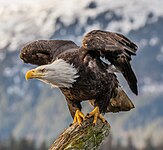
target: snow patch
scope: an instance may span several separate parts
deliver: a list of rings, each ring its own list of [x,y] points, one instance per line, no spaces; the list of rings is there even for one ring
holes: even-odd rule
[[[117,31],[121,30],[121,32],[126,33],[144,26],[149,18],[149,14],[151,14],[151,20],[156,21],[158,17],[163,16],[163,10],[161,6],[163,5],[163,1],[155,0],[156,1],[150,0],[141,0],[143,1],[131,0],[133,1],[125,0],[118,1],[112,0],[108,1],[104,0],[97,1],[97,7],[93,9],[87,8],[89,4],[92,0],[83,1],[77,0],[64,0],[60,1],[56,0],[41,0],[43,1],[38,0],[34,3],[28,2],[33,5],[27,5],[26,1],[19,0],[13,5],[0,5],[0,17],[1,15],[0,22],[0,49],[2,49],[9,45],[10,45],[9,50],[15,50],[21,45],[27,42],[37,39],[49,39],[56,29],[56,21],[59,17],[66,27],[71,24],[78,18],[79,20],[79,28],[83,27],[86,23],[88,18],[95,18],[99,14],[103,12],[112,11],[117,15],[122,16],[122,20],[113,21],[108,23],[106,29],[110,31]],[[95,22],[92,26],[87,25],[86,30],[87,31],[94,29],[100,29],[100,22]],[[156,44],[157,40],[152,38],[151,44]],[[111,17],[109,13],[105,17]],[[17,4],[21,2],[21,6]],[[37,5],[34,4],[37,3]]]

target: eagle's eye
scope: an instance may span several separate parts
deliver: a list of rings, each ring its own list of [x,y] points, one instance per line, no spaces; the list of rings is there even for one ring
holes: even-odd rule
[[[44,68],[39,70],[41,71],[39,72],[45,73],[46,71],[46,69]]]

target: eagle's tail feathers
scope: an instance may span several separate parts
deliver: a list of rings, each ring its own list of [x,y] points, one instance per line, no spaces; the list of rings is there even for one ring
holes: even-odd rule
[[[134,108],[135,108],[134,105],[130,99],[121,87],[119,86],[117,89],[117,96],[113,98],[111,98],[109,103],[107,107],[106,114],[107,112],[111,112],[115,113],[121,111],[128,111]],[[93,100],[89,100],[89,101],[91,105],[95,106],[95,99],[91,99]]]
[[[107,108],[107,112],[115,112],[124,111],[128,111],[134,108],[134,105],[130,99],[121,87],[120,86],[117,88],[117,92],[118,92],[116,97],[111,99],[109,104]]]

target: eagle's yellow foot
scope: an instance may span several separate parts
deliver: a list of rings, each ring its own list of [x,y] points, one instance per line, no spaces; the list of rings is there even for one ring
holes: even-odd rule
[[[80,110],[76,110],[76,112],[74,118],[73,124],[77,122],[79,126],[80,124],[81,126],[82,121],[85,120],[85,116],[84,115]]]
[[[98,117],[99,118],[103,121],[102,122],[106,123],[107,122],[103,116],[104,115],[100,114],[99,108],[100,107],[96,106],[93,111],[88,114],[87,117],[89,118],[93,116],[94,116],[94,119],[93,124],[96,125],[97,121]]]

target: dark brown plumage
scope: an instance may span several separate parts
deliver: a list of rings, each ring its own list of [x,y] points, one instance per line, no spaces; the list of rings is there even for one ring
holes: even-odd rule
[[[77,71],[79,76],[70,88],[64,87],[59,87],[65,96],[72,116],[73,118],[77,109],[81,110],[80,102],[85,100],[89,100],[94,107],[98,106],[101,113],[111,112],[126,111],[132,109],[134,106],[128,97],[125,93],[120,86],[116,76],[114,72],[112,72],[112,66],[109,65],[102,61],[100,57],[104,57],[121,72],[127,81],[131,89],[136,95],[138,94],[137,85],[137,80],[135,75],[132,69],[130,64],[131,56],[136,54],[137,46],[121,34],[103,31],[95,30],[90,32],[84,36],[81,48],[74,43],[75,42],[70,41],[58,40],[40,40],[32,42],[26,45],[21,51],[20,55],[21,59],[23,59],[25,63],[29,63],[39,65],[51,64],[53,62],[57,59],[64,59],[67,63],[72,64]]]
[[[137,84],[137,80],[135,75],[131,67],[130,63],[131,59],[131,55],[136,55],[137,47],[137,46],[128,39],[122,35],[117,33],[108,32],[97,30],[95,30],[90,32],[84,37],[82,45],[86,51],[98,51],[99,55],[102,56],[103,56],[111,62],[111,64],[112,64],[120,70],[127,81],[132,91],[137,95],[138,93]]]

